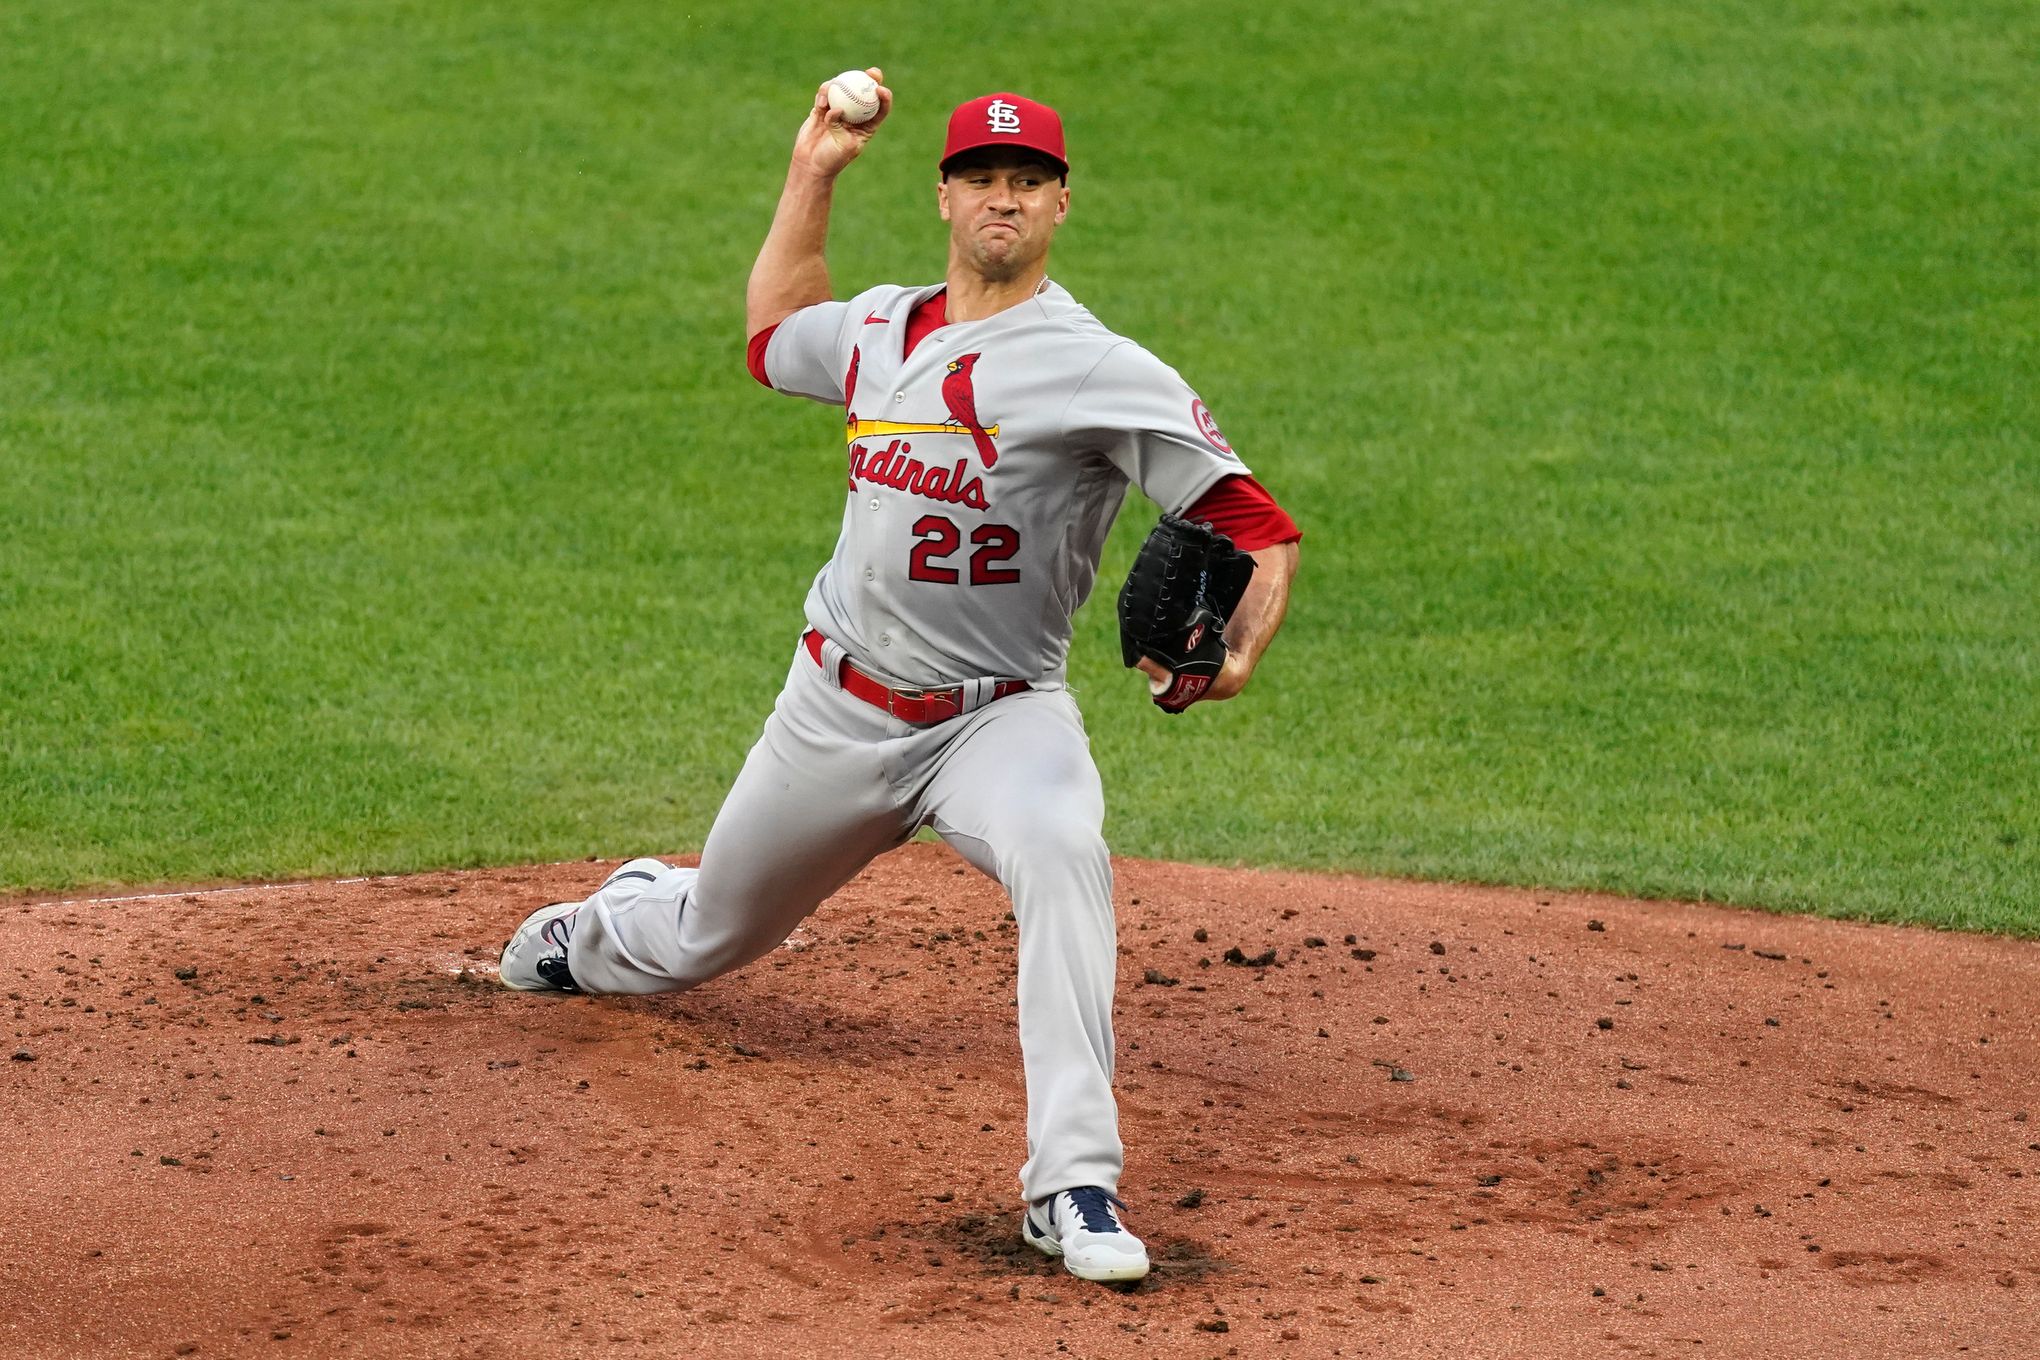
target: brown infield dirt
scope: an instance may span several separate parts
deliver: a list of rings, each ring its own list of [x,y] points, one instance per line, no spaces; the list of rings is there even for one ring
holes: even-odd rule
[[[1013,1001],[1014,931],[1002,892],[939,846],[916,844],[877,861],[768,959],[689,995],[640,1000],[508,993],[492,981],[499,943],[530,908],[589,891],[609,865],[588,863],[0,907],[4,1012],[0,1353],[9,1356],[1409,1356],[2031,1356],[2040,1321],[2040,944],[1591,896],[1120,862],[1119,1080],[1131,1221],[1156,1260],[1149,1280],[1126,1291],[1076,1281],[1018,1241],[1016,1168],[1026,1153]]]

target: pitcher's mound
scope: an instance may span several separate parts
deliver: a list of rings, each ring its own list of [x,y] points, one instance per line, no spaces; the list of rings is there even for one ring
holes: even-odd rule
[[[1016,1169],[1028,1152],[1014,1005],[1015,928],[1000,890],[938,846],[914,845],[878,861],[770,958],[686,996],[629,1000],[506,993],[491,975],[500,942],[529,909],[591,891],[607,863],[0,907],[8,1060],[0,1060],[1,1355],[14,1356],[970,1356],[2004,1356],[2031,1354],[2040,1276],[2040,944],[1591,897],[1119,862],[1118,1068],[1130,1224],[1148,1240],[1156,1270],[1129,1292],[1080,1283],[1019,1243]]]

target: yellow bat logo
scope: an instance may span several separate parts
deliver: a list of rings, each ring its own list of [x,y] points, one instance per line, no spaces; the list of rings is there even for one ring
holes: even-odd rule
[[[982,434],[995,437],[999,432],[998,424],[976,430],[957,421],[937,423],[909,423],[858,419],[847,425],[846,443],[853,443],[862,438],[922,434]]]

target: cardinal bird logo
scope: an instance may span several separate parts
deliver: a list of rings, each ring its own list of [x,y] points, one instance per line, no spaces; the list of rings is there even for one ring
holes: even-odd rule
[[[986,470],[995,466],[999,454],[993,438],[1001,432],[999,424],[984,425],[977,411],[972,373],[981,353],[970,353],[947,363],[941,385],[943,398],[948,411],[948,419],[941,422],[908,422],[858,417],[850,406],[856,396],[860,352],[854,349],[845,379],[846,440],[851,446],[853,459],[863,457],[866,451],[860,441],[871,439],[893,439],[903,451],[911,446],[902,443],[900,437],[918,435],[969,436]]]
[[[994,467],[999,456],[991,435],[997,428],[988,429],[981,424],[976,405],[972,374],[981,353],[970,353],[948,362],[947,375],[942,382],[942,394],[953,425],[961,426],[971,436],[978,455],[986,468]]]

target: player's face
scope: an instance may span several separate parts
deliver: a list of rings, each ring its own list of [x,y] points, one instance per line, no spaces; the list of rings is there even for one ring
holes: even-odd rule
[[[950,224],[951,252],[988,281],[997,282],[1018,277],[1045,257],[1057,226],[1064,220],[1068,209],[1068,184],[1050,167],[1037,160],[1010,154],[994,153],[956,167],[939,183],[938,200],[942,218]]]

